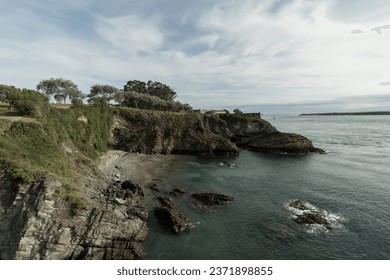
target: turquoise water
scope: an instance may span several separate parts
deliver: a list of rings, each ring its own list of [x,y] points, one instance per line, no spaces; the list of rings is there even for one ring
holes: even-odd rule
[[[271,155],[244,151],[237,157],[209,158],[189,158],[178,175],[169,179],[171,184],[194,192],[212,191],[234,196],[235,202],[217,209],[211,213],[203,213],[194,207],[189,196],[175,199],[181,209],[196,225],[192,230],[176,235],[170,235],[163,232],[156,222],[151,212],[150,219],[150,231],[146,244],[148,259],[390,259],[390,171],[390,116],[350,116],[292,117],[288,116],[269,120],[281,131],[300,133],[312,140],[315,145],[327,151],[326,155],[293,156]],[[333,217],[337,218],[338,228],[331,232],[304,228],[291,221],[291,214],[285,205],[292,199],[302,199],[326,211]],[[242,168],[231,168],[219,166],[221,160],[237,164]]]

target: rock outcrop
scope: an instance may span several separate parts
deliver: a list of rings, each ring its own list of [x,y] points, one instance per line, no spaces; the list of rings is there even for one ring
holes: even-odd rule
[[[154,212],[159,224],[168,232],[173,233],[178,233],[192,227],[191,221],[183,214],[170,197],[158,197],[162,207],[156,207]]]
[[[256,151],[261,152],[265,152],[277,154],[285,154],[304,155],[312,153],[325,153],[322,149],[314,147],[311,141],[307,138],[303,136],[297,134],[289,133],[284,133],[277,131],[275,132],[267,132],[262,134],[247,138],[242,140],[239,144],[243,147]]]
[[[297,134],[280,132],[268,122],[253,114],[228,114],[220,116],[226,123],[229,130],[235,135],[231,140],[236,143],[238,147],[252,150],[260,152],[279,154],[306,155],[312,153],[324,153],[323,149],[316,148],[308,138]]]
[[[138,110],[131,110],[127,111],[119,111],[115,117],[111,132],[111,147],[128,152],[137,152],[149,154],[193,154],[197,155],[232,154],[239,154],[238,148],[249,149],[260,152],[302,155],[312,153],[324,153],[324,151],[313,146],[311,141],[305,137],[297,134],[280,132],[268,122],[262,119],[259,114],[238,114],[204,115],[192,113],[180,114],[161,112],[153,112]]]

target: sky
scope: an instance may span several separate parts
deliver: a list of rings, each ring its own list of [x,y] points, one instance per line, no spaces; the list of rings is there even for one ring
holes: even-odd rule
[[[207,0],[49,0],[2,0],[0,12],[0,84],[14,85],[21,88],[34,88],[40,80],[59,77],[71,80],[86,94],[93,84],[109,84],[122,89],[128,80],[158,81],[168,85],[177,92],[179,101],[190,104],[195,108],[230,109],[239,108],[243,111],[253,111],[267,113],[305,113],[314,112],[390,110],[390,0]]]

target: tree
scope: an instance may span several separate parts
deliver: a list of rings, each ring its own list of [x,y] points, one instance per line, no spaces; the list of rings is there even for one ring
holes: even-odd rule
[[[16,108],[22,115],[41,116],[43,111],[48,109],[48,97],[37,91],[28,89],[15,89],[15,91],[9,92],[7,95],[7,99],[12,107]]]
[[[8,98],[10,94],[16,92],[21,90],[17,89],[13,86],[4,85],[0,85],[0,102],[9,102]]]
[[[142,94],[146,94],[157,97],[163,100],[169,101],[173,101],[177,95],[175,91],[171,89],[168,85],[163,84],[163,83],[150,80],[146,83],[142,81],[134,80],[132,81],[128,81],[126,85],[124,87],[124,91],[127,92],[137,92]]]
[[[146,83],[142,81],[134,80],[132,81],[128,81],[126,85],[124,87],[124,91],[128,91],[130,92],[132,91],[140,93],[147,93],[147,90]]]
[[[72,81],[61,78],[52,78],[48,80],[43,80],[39,82],[36,86],[37,90],[43,93],[48,97],[54,96],[54,99],[59,102],[65,102],[67,98],[73,99],[74,98],[82,98],[83,96],[77,85],[72,82]]]
[[[242,111],[238,109],[234,109],[233,112],[235,114],[243,114],[243,112]]]
[[[149,81],[147,83],[147,93],[150,95],[159,97],[161,99],[169,101],[173,101],[176,96],[176,92],[175,92],[168,86],[159,82],[155,82]]]
[[[88,103],[94,103],[99,98],[99,102],[103,100],[107,103],[111,102],[110,101],[118,98],[120,90],[117,88],[113,86],[107,85],[102,85],[96,84],[91,87],[90,94],[87,95],[88,99]]]

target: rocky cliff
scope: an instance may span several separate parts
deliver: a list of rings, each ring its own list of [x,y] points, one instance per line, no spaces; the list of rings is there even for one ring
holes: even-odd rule
[[[138,152],[150,154],[189,154],[202,155],[225,154],[238,154],[238,148],[255,150],[261,152],[289,154],[295,154],[299,155],[313,153],[322,153],[323,151],[313,146],[311,141],[305,137],[297,134],[279,132],[275,127],[255,114],[238,114],[206,115],[191,113],[184,114],[135,110],[121,110],[116,113],[111,131],[111,147],[129,152]]]

